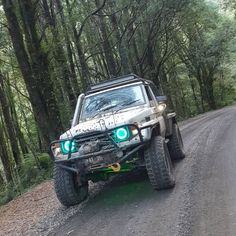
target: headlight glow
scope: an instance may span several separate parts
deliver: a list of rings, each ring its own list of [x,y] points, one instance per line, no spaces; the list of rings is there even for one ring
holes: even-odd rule
[[[120,142],[128,140],[130,137],[130,131],[128,127],[127,126],[123,126],[125,127],[118,128],[114,130],[114,138],[116,142]]]
[[[69,152],[73,153],[76,152],[76,145],[74,141],[66,140],[68,141],[61,142],[61,149],[63,154],[68,154]]]

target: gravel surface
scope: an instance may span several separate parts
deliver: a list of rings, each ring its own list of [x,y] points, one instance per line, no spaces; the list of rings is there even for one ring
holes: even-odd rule
[[[175,189],[164,191],[154,191],[150,185],[146,175],[138,172],[116,178],[106,185],[92,184],[89,199],[78,206],[68,208],[62,207],[56,198],[51,181],[44,182],[30,192],[25,194],[6,205],[0,208],[0,235],[77,235],[82,236],[109,235],[161,236],[195,235],[236,236],[236,173],[236,105],[219,110],[206,113],[180,123],[187,156],[185,159],[175,164],[176,185]]]
[[[77,213],[82,211],[83,207],[100,191],[103,189],[104,184],[96,184],[90,183],[90,195],[88,199],[80,205],[67,208],[61,205],[57,199],[53,187],[53,181],[47,181],[39,185],[29,192],[26,193],[5,205],[0,208],[0,236],[11,235],[13,236],[24,235],[24,236],[29,235],[35,236],[36,235],[48,235],[51,231],[65,222],[69,218]]]

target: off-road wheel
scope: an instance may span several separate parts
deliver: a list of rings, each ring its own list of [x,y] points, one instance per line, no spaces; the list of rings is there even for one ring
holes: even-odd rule
[[[173,123],[172,130],[172,135],[171,135],[168,143],[168,147],[171,159],[174,160],[179,160],[184,158],[185,156],[185,154],[183,144],[182,138],[178,125],[175,123]]]
[[[175,183],[175,179],[174,177],[172,164],[166,143],[164,138],[160,136],[154,136],[149,146],[145,149],[144,154],[146,165],[147,172],[149,177],[149,179],[153,187],[157,190],[166,189],[174,187]]]
[[[85,200],[88,195],[88,181],[84,181],[84,182],[79,184],[79,180],[80,176],[77,175],[77,174],[70,171],[64,169],[56,165],[55,165],[53,170],[54,186],[57,197],[63,206],[72,206],[80,203],[84,200]]]

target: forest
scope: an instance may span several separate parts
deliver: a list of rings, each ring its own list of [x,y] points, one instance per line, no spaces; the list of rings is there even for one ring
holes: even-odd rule
[[[1,0],[0,5],[0,160],[0,204],[4,204],[40,182],[51,177],[51,170],[52,164],[48,155],[49,142],[59,138],[60,133],[69,128],[77,98],[91,84],[125,74],[134,73],[153,81],[168,97],[171,109],[176,111],[180,120],[211,110],[232,104],[236,99],[236,26],[234,11],[236,7],[234,1],[154,0],[43,0]]]

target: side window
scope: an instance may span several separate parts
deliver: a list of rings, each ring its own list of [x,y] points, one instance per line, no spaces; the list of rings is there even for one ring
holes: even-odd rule
[[[149,86],[145,86],[145,88],[148,98],[149,101],[152,101],[153,99],[153,98],[148,87]]]
[[[149,87],[147,86],[145,86],[145,88],[147,95],[149,101],[151,106],[155,106],[155,102]]]
[[[155,96],[156,97],[161,95],[161,93],[157,87],[153,84],[151,82],[150,86]]]

